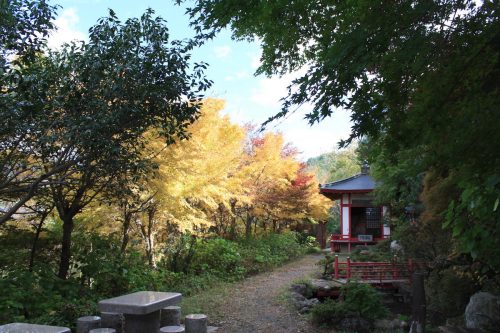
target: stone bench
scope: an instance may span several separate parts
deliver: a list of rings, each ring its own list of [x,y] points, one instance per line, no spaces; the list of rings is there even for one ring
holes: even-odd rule
[[[12,323],[0,326],[0,333],[71,333],[70,329],[66,327],[62,327],[43,325],[32,324],[22,323]]]

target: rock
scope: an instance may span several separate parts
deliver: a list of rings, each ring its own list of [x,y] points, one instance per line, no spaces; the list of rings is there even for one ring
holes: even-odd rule
[[[500,297],[494,295],[486,292],[478,292],[471,297],[465,311],[465,317],[466,327],[470,329],[483,329],[492,332],[496,331],[500,325]]]
[[[402,328],[401,321],[402,320],[397,319],[393,319],[391,322],[391,328],[393,329],[397,329]]]
[[[301,301],[307,300],[308,299],[301,294],[296,292],[291,292],[290,294],[292,301],[300,302]]]
[[[315,298],[311,298],[310,300],[309,298],[309,301],[313,306],[319,303],[320,302],[319,299]]]
[[[339,329],[342,330],[349,332],[366,333],[370,333],[373,331],[370,322],[365,319],[357,317],[349,317],[341,320],[338,326]]]
[[[328,280],[322,279],[313,279],[310,281],[313,291],[313,293],[320,291],[329,291],[333,289],[337,289],[343,286],[339,283],[335,281]]]
[[[383,330],[383,331],[392,329],[392,322],[386,319],[376,319],[374,323],[374,327],[379,330]]]
[[[407,323],[398,319],[389,320],[387,319],[376,319],[374,323],[374,327],[379,330],[384,331],[392,331],[406,328],[407,324]]]
[[[439,325],[438,330],[440,333],[481,333],[482,331],[473,330],[469,330],[462,327],[448,326],[440,326]]]
[[[396,254],[399,253],[403,251],[403,248],[396,240],[392,240],[390,244],[390,248],[391,252],[396,253]]]
[[[306,296],[307,290],[308,289],[306,285],[302,283],[297,283],[299,284],[292,284],[290,288],[292,292],[297,293],[303,296]]]
[[[319,303],[319,300],[316,298],[308,299],[299,294],[295,293],[292,293],[292,302],[294,306],[298,311],[300,313],[305,313],[309,311],[313,306]]]
[[[307,299],[302,295],[296,292],[292,292],[290,293],[291,299],[291,301],[295,308],[299,310],[304,307],[304,302],[307,302]]]

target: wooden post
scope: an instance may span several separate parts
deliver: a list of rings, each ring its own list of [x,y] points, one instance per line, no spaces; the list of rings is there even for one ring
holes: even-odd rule
[[[413,273],[412,278],[412,292],[413,296],[412,309],[412,320],[409,333],[425,333],[426,311],[426,304],[424,282],[424,277],[423,273]]]
[[[409,277],[411,277],[413,275],[414,267],[413,261],[410,257],[410,259],[408,259],[408,269]]]
[[[351,276],[351,264],[350,257],[347,257],[346,261],[347,263],[347,278],[349,279]]]
[[[392,265],[392,275],[393,279],[397,279],[398,276],[397,271],[397,265],[396,267],[397,260],[397,256],[395,255],[393,256]]]
[[[334,268],[334,276],[337,280],[339,277],[339,260],[338,255],[335,255]]]

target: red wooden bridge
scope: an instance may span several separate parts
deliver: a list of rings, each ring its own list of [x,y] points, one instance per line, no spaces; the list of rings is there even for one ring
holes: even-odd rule
[[[412,274],[416,268],[420,268],[421,265],[416,263],[410,259],[408,262],[398,262],[396,258],[389,262],[353,262],[348,256],[345,262],[339,262],[339,255],[335,255],[335,260],[333,264],[333,278],[338,281],[344,283],[350,280],[356,280],[360,282],[378,285],[387,285],[399,282],[409,282]]]

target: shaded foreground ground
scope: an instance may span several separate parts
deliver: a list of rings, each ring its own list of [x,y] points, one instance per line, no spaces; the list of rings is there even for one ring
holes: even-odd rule
[[[322,253],[306,256],[272,271],[254,276],[237,283],[229,284],[209,290],[198,295],[185,299],[182,306],[184,314],[196,312],[208,314],[210,322],[220,327],[219,332],[226,333],[253,333],[257,332],[270,333],[313,333],[326,332],[310,325],[305,316],[300,315],[288,305],[285,299],[285,289],[289,287],[292,281],[316,274],[321,268],[315,264],[323,257]]]

